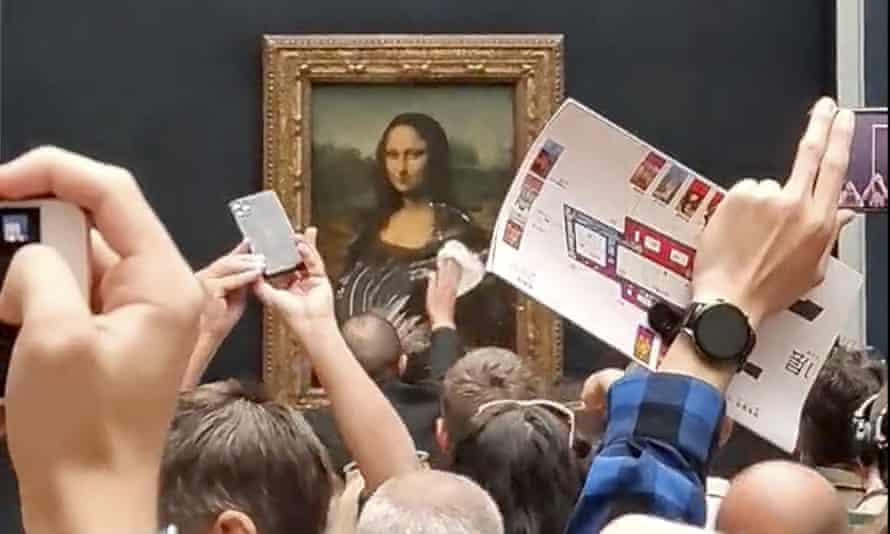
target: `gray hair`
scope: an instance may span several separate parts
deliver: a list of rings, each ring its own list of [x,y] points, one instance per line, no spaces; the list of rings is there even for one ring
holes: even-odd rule
[[[439,471],[418,471],[403,477],[386,482],[367,503],[359,519],[356,534],[389,534],[396,532],[407,534],[503,534],[504,530],[502,518],[494,501],[479,485],[464,477]]]

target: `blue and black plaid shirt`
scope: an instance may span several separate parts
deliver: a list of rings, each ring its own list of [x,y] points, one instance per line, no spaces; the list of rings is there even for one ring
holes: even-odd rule
[[[601,448],[591,467],[580,499],[568,529],[568,534],[597,534],[613,519],[627,513],[643,513],[695,525],[704,526],[706,519],[705,482],[711,457],[716,448],[725,407],[723,395],[711,385],[686,376],[658,373],[645,374],[630,374],[613,385],[608,395],[608,421]]]

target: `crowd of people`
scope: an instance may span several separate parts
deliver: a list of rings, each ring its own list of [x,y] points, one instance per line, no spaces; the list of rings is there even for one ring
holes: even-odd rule
[[[659,369],[606,370],[588,379],[577,410],[547,398],[548,388],[522,358],[501,347],[462,347],[455,314],[460,267],[442,260],[428,283],[426,302],[432,337],[423,373],[413,372],[394,325],[372,311],[338,323],[333,291],[313,227],[294,237],[306,264],[297,272],[274,282],[263,278],[264,261],[243,244],[198,273],[192,271],[127,171],[54,148],[43,147],[0,167],[0,198],[54,196],[82,207],[92,218],[93,294],[85,299],[64,260],[51,248],[32,244],[15,253],[0,295],[0,321],[22,326],[12,356],[5,395],[7,443],[18,479],[23,524],[28,533],[146,533],[166,529],[184,534],[588,534],[718,532],[729,534],[830,534],[887,532],[886,368],[868,352],[837,345],[818,380],[802,416],[799,461],[756,464],[736,477],[717,501],[707,500],[710,462],[732,428],[725,416],[725,393],[738,368],[701,357],[693,339],[682,333],[673,341]],[[699,244],[692,285],[695,302],[727,302],[741,310],[754,330],[821,282],[838,234],[853,214],[838,208],[854,134],[854,115],[825,98],[816,104],[787,182],[744,180],[733,187],[706,227]],[[307,413],[269,398],[261,386],[231,380],[199,385],[206,366],[243,313],[250,294],[278,313],[308,357],[330,405]],[[581,418],[601,435],[593,442],[580,432]]]

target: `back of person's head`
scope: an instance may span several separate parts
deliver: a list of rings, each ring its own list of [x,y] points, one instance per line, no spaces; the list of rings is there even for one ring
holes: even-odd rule
[[[442,405],[443,424],[440,424],[439,441],[443,449],[448,450],[471,429],[470,421],[482,405],[495,400],[528,400],[542,397],[542,386],[540,381],[523,361],[513,352],[501,348],[487,347],[470,352],[449,369],[443,382]]]
[[[775,461],[758,464],[745,470],[735,478],[721,504],[717,519],[717,530],[724,534],[843,534],[848,532],[848,518],[846,509],[831,484],[818,473],[802,465],[788,462]]]
[[[816,380],[803,409],[800,428],[799,448],[802,462],[812,466],[854,466],[862,460],[854,446],[852,417],[862,404],[881,389],[884,379],[884,372],[881,366],[870,357],[867,351],[854,349],[838,344],[833,350]]]
[[[366,504],[359,519],[356,534],[388,534],[399,533],[422,534],[504,534],[503,523],[495,503],[483,489],[469,479],[453,474],[440,471],[421,470],[389,481],[380,487]]]
[[[504,520],[505,534],[562,534],[577,501],[583,482],[584,475],[580,460],[573,449],[570,435],[572,424],[547,407],[496,402],[472,419],[473,429],[461,440],[454,445],[452,470],[474,480],[487,490],[498,505]]]
[[[233,533],[285,534],[295,532],[314,534],[323,532],[333,489],[333,480],[326,451],[298,411],[268,399],[259,388],[248,388],[236,381],[230,380],[200,387],[181,396],[168,438],[162,464],[159,515],[164,524],[175,524],[182,534]]]
[[[342,326],[342,334],[348,346],[356,358],[371,378],[378,382],[389,380],[397,376],[399,361],[403,352],[401,343],[397,329],[386,319],[372,312],[367,312],[348,319]]]

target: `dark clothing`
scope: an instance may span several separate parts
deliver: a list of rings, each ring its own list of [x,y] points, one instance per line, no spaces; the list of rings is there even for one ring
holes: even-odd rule
[[[21,514],[16,475],[8,452],[6,440],[0,437],[0,530],[5,534],[17,534],[24,533],[21,521]]]
[[[367,226],[351,246],[343,274],[336,283],[335,302],[337,317],[341,323],[354,316],[371,311],[391,312],[394,303],[400,304],[399,312],[408,317],[423,317],[425,313],[425,300],[428,274],[435,271],[438,252],[448,241],[457,240],[473,252],[484,256],[489,245],[490,234],[474,224],[470,216],[458,208],[440,203],[432,205],[436,213],[432,239],[422,248],[407,248],[383,242],[380,238],[380,231],[389,218]],[[469,346],[511,346],[515,331],[515,310],[513,306],[513,294],[492,276],[487,276],[480,285],[470,293],[459,299],[457,306],[458,329]],[[365,218],[375,220],[373,216]]]
[[[432,465],[441,466],[442,460],[435,438],[435,423],[440,414],[441,381],[447,371],[462,354],[461,342],[456,330],[443,328],[433,332],[430,346],[429,363],[430,374],[427,379],[410,384],[397,378],[379,386],[381,390],[405,423],[415,443],[417,450],[429,453]],[[304,412],[305,417],[329,452],[334,469],[341,473],[344,466],[352,461],[337,430],[334,418],[330,408],[325,408]]]

